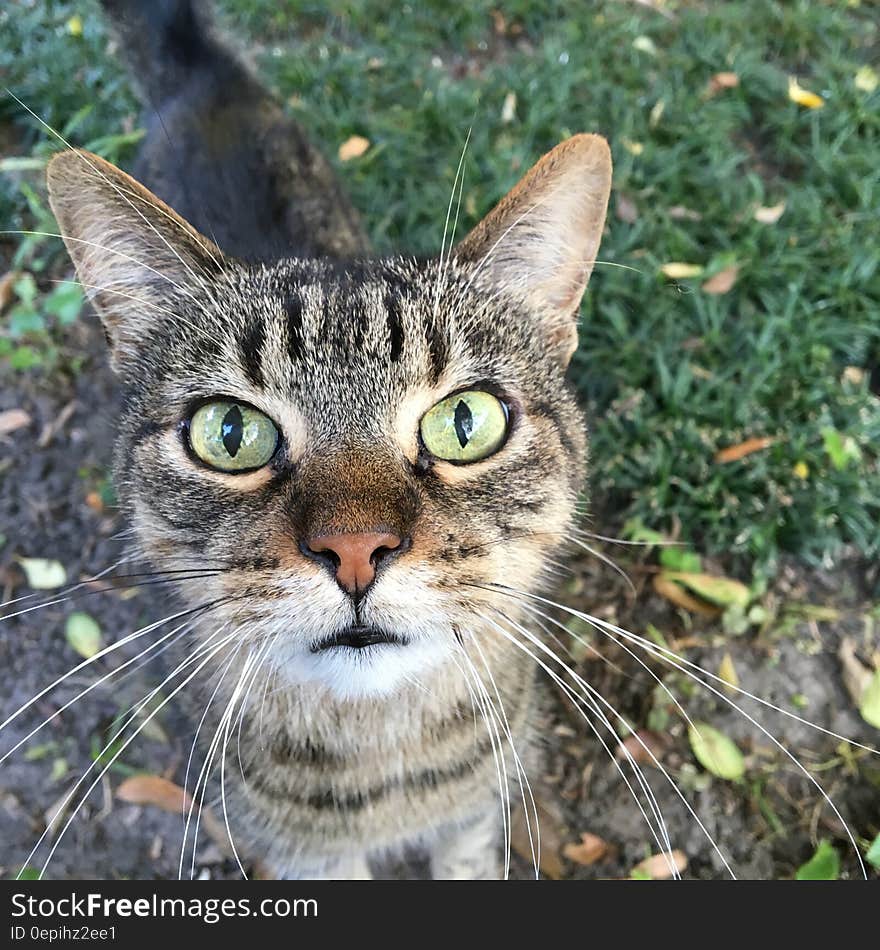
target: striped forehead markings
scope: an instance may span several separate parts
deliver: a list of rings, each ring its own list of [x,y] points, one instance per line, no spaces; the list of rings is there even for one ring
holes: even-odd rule
[[[389,335],[390,353],[390,362],[398,362],[403,349],[404,337],[401,315],[401,298],[399,292],[395,290],[390,290],[385,295],[384,301]]]
[[[284,301],[284,310],[286,315],[287,347],[288,356],[292,362],[298,361],[302,356],[304,349],[303,304],[301,296],[297,293],[290,293]]]
[[[239,341],[239,351],[242,367],[247,378],[256,388],[263,388],[265,381],[262,366],[263,351],[266,337],[265,324],[261,314],[255,313],[251,317]]]

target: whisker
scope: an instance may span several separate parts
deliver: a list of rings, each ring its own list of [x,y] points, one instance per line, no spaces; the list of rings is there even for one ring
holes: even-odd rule
[[[37,877],[41,879],[64,835],[70,826],[79,810],[97,785],[130,744],[171,699],[180,692],[225,645],[234,634],[207,651],[207,655],[197,667],[153,710],[146,716],[144,720],[111,757],[86,791],[58,834],[47,857]],[[132,721],[134,716],[183,669],[193,661],[195,657],[189,657],[136,707],[128,721],[117,732],[61,803],[24,863],[18,877],[31,862],[35,854],[50,831],[88,775]]]
[[[612,559],[598,551],[578,538],[570,537],[568,539],[588,552],[609,566],[624,579],[633,594],[637,593],[635,586],[629,576]]]
[[[476,637],[472,637],[471,641],[478,652],[496,696],[503,723],[504,728],[517,770],[517,775],[523,807],[523,811],[533,860],[536,880],[539,876],[540,852],[540,832],[539,819],[536,802],[523,764],[516,749],[509,720],[505,710],[500,692],[485,655]],[[535,841],[533,837],[529,809],[529,804],[526,800],[526,788],[535,822]]]
[[[581,534],[587,537],[604,542],[625,546],[648,547],[665,547],[686,546],[685,542],[669,540],[659,541],[640,541],[620,539],[588,531],[580,527],[576,527],[571,530],[576,534]]]
[[[98,589],[91,588],[87,590],[76,593],[79,588],[88,586],[98,582],[93,580],[82,582],[73,588],[74,593],[59,597],[7,614],[0,616],[0,622],[22,616],[37,610],[57,605],[87,596],[118,592],[124,590],[170,583],[179,580],[197,580],[213,576],[221,571],[211,571],[197,572],[190,572],[187,577],[170,577],[159,580],[151,580],[122,585],[113,585]],[[137,576],[138,575],[122,575],[124,576]],[[151,575],[139,575],[148,577]]]
[[[789,750],[758,721],[730,698],[687,668],[689,663],[670,651],[658,647],[652,643],[617,626],[539,596],[519,591],[513,591],[521,596],[537,599],[603,627],[607,627],[631,642],[636,643],[651,654],[657,656],[708,690],[740,714],[772,742],[797,768],[818,791],[842,825],[858,861],[863,876],[867,878],[867,873],[853,834],[837,807],[823,787],[793,753]],[[877,750],[870,749],[792,714],[793,718],[824,733],[877,754]],[[764,705],[774,708],[771,704],[742,690],[747,695]],[[721,679],[710,674],[713,679]],[[785,710],[778,710],[787,714]]]
[[[455,176],[447,210],[438,264],[434,310],[435,320],[438,312],[441,290],[441,283],[444,271],[444,255],[446,247],[446,239],[454,200],[460,176],[463,184],[463,176],[462,171],[466,153],[473,128],[469,128],[459,161]],[[450,253],[455,230],[455,225],[453,225],[453,231],[450,241]],[[458,210],[455,219],[457,225],[458,217]]]
[[[187,289],[166,275],[142,261],[117,249],[83,239],[62,235],[61,233],[19,229],[17,230],[0,230],[0,235],[17,235],[50,237],[85,245],[120,257],[139,266],[166,281],[176,290],[193,301],[197,301],[196,297]],[[66,281],[72,283],[77,283],[77,281]]]
[[[465,661],[467,670],[463,670],[456,662],[453,653],[451,658],[465,679],[465,683],[472,682],[475,690],[474,695],[486,728],[492,750],[499,792],[503,836],[508,845],[505,852],[504,875],[505,881],[509,876],[510,858],[509,847],[511,822],[509,792],[506,767],[501,750],[500,738],[497,734],[497,725],[490,713],[484,686],[465,652],[460,649],[459,653]],[[469,679],[467,669],[472,674],[473,680]]]
[[[151,623],[102,649],[93,656],[82,661],[75,667],[55,680],[6,718],[0,725],[0,731],[48,693],[70,677],[104,657],[141,636],[168,622],[193,614],[208,607],[217,605],[221,601],[213,601],[208,603],[184,610],[158,621]]]
[[[609,721],[589,696],[578,696],[558,674],[496,622],[482,614],[478,614],[498,632],[526,654],[544,670],[572,701],[578,711],[606,752],[620,775],[645,821],[660,852],[667,853],[672,850],[667,829],[651,789],[635,761],[620,741],[620,737]],[[595,714],[627,754],[627,762],[633,770],[636,779],[645,794],[657,824],[657,829],[649,817],[638,795],[623,770],[616,757],[594,724],[587,716],[581,704],[586,703],[590,711]],[[668,859],[673,876],[679,874],[669,858]],[[559,658],[551,653],[553,659],[560,663]],[[566,664],[560,664],[567,670]],[[509,621],[509,617],[502,615]]]
[[[124,669],[142,658],[168,639],[191,626],[191,620],[171,630],[134,657],[106,674],[83,690],[36,726],[0,757],[0,765],[47,725],[82,698],[107,681]]]

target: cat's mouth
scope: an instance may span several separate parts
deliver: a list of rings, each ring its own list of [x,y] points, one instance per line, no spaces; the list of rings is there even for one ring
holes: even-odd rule
[[[318,653],[341,647],[346,647],[356,649],[362,649],[372,646],[387,644],[402,646],[407,645],[409,641],[406,637],[378,627],[359,625],[351,625],[313,643],[310,648],[312,653]]]

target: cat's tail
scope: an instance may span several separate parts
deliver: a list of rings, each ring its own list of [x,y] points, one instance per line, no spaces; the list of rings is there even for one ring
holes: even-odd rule
[[[136,90],[145,105],[155,107],[181,91],[195,79],[203,78],[215,84],[227,87],[243,79],[243,68],[234,55],[216,36],[211,16],[202,0],[101,0],[101,4],[121,49],[121,57],[127,66]]]

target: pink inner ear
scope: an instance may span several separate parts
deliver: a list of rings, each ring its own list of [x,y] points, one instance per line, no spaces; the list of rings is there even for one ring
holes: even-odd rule
[[[571,261],[561,264],[556,274],[546,282],[548,303],[554,308],[564,313],[570,314],[578,308],[586,283],[590,268],[579,261]]]

